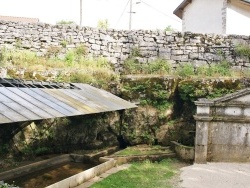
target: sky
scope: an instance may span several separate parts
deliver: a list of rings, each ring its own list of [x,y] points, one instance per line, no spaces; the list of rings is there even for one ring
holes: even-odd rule
[[[55,24],[61,20],[72,21],[78,24],[80,23],[80,0],[0,0],[0,15],[5,16],[31,17],[35,18],[39,18],[40,22]],[[136,12],[132,14],[132,29],[165,29],[168,25],[177,30],[181,30],[181,20],[173,14],[174,9],[183,1],[181,0],[132,0],[132,12]],[[108,20],[109,28],[120,29],[129,29],[129,17],[130,7],[129,0],[82,0],[82,25],[84,26],[97,27],[99,20]]]

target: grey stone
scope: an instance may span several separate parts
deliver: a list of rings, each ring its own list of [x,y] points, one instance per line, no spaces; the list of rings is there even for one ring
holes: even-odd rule
[[[218,51],[223,52],[223,59],[224,58],[234,66],[249,67],[249,59],[245,58],[235,58],[234,51],[236,44],[249,44],[250,40],[249,36],[239,36],[233,35],[225,36],[221,36],[209,34],[205,35],[200,34],[173,32],[167,33],[163,31],[137,30],[127,31],[129,30],[117,30],[111,29],[105,30],[87,27],[80,27],[76,25],[68,25],[70,26],[58,25],[55,26],[43,23],[33,24],[0,22],[0,47],[7,46],[12,48],[17,41],[25,45],[25,48],[38,51],[39,53],[45,51],[51,46],[60,46],[62,41],[67,41],[67,48],[75,48],[80,42],[89,49],[87,53],[99,54],[103,54],[107,57],[113,58],[112,62],[117,62],[117,66],[122,66],[122,64],[130,54],[132,50],[137,48],[142,51],[143,58],[145,62],[150,58],[155,58],[160,57],[175,61],[204,62],[211,61],[211,63],[221,61],[222,57],[218,53]]]

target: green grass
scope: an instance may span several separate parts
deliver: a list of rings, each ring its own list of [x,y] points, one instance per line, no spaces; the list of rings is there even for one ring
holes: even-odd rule
[[[127,147],[127,148],[115,153],[114,155],[118,156],[122,156],[126,155],[124,156],[135,155],[143,155],[160,154],[165,153],[169,151],[170,150],[164,149],[166,148],[162,148],[159,146],[152,146],[148,148],[134,147]]]
[[[163,160],[160,162],[154,162],[154,163],[147,160],[141,163],[137,162],[132,163],[130,167],[126,170],[120,171],[115,174],[111,175],[100,182],[99,182],[90,187],[93,188],[147,188],[171,188],[172,186],[170,180],[176,173],[177,169],[176,165],[177,161],[172,159],[165,159],[167,160]]]

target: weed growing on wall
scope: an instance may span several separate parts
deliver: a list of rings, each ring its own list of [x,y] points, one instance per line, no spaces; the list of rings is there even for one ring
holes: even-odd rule
[[[73,24],[77,24],[73,21],[62,20],[57,22],[55,23],[57,24],[66,25]]]
[[[236,71],[237,70],[232,69],[230,63],[224,60],[215,64],[198,66],[198,67],[191,63],[186,62],[188,63],[179,64],[175,70],[173,72],[172,67],[168,61],[162,59],[158,59],[154,61],[146,63],[140,63],[137,58],[133,57],[128,59],[124,62],[124,65],[122,74],[139,74],[146,75],[151,74],[171,76],[177,76],[183,78],[193,77],[196,78],[202,78],[207,77],[205,78],[214,77],[226,77],[233,76],[233,75],[237,76]],[[246,72],[241,72],[241,75],[245,75],[248,73]]]
[[[97,26],[97,28],[104,29],[108,29],[109,28],[109,24],[108,19],[104,19],[106,20],[99,20]]]
[[[140,100],[140,104],[144,106],[146,105],[150,105],[156,108],[161,111],[163,111],[169,108],[172,104],[168,100],[172,94],[164,83],[161,78],[157,77],[153,78],[152,77],[150,78],[146,78],[138,79],[134,82],[130,80],[126,81],[126,79],[123,79],[122,88],[122,97],[129,100],[134,100],[138,99]]]
[[[133,57],[142,57],[140,49],[138,47],[134,47],[131,49],[130,55],[131,59]]]
[[[196,75],[195,69],[193,65],[189,63],[184,63],[186,64],[180,65],[178,66],[176,70],[176,74],[181,77],[188,77]]]
[[[68,43],[67,40],[64,40],[60,42],[60,43],[63,48],[67,48],[66,47]]]
[[[219,77],[232,76],[233,72],[230,65],[227,61],[223,60],[225,61],[220,62],[216,64],[214,64],[207,66],[201,66],[197,68],[197,75],[201,76],[210,77]]]
[[[61,50],[61,47],[55,46],[50,46],[47,50],[46,55],[45,53],[45,57],[50,58],[50,57],[55,58],[57,57]]]
[[[250,63],[250,45],[242,44],[240,44],[236,46],[235,51],[237,56],[248,58],[248,59]]]
[[[170,65],[167,61],[162,59],[158,59],[154,61],[147,63],[141,63],[134,57],[127,59],[124,63],[123,71],[122,74],[153,74],[164,75],[170,74],[171,70],[171,66]]]

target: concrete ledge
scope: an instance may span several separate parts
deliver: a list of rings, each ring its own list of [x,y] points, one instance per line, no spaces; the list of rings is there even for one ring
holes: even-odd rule
[[[101,174],[112,168],[116,165],[116,161],[114,159],[110,158],[101,157],[100,160],[100,162],[106,161],[105,162],[99,165],[82,172],[68,178],[51,185],[46,187],[47,188],[68,188],[75,187]]]
[[[100,161],[100,157],[106,156],[119,150],[119,147],[117,146],[113,147],[112,147],[102,151],[92,154],[83,154],[85,155],[79,154],[70,154],[70,158],[75,162],[84,162],[88,161],[87,162],[91,161],[93,162]]]
[[[175,153],[163,153],[161,154],[142,155],[138,155],[124,156],[109,156],[113,158],[117,161],[117,164],[119,165],[131,162],[140,161],[148,160],[153,161],[160,161],[167,158],[172,158],[176,157]]]
[[[195,151],[194,147],[192,147],[186,146],[174,141],[171,141],[171,146],[172,150],[174,150],[179,158],[185,161],[194,161],[195,155]]]

